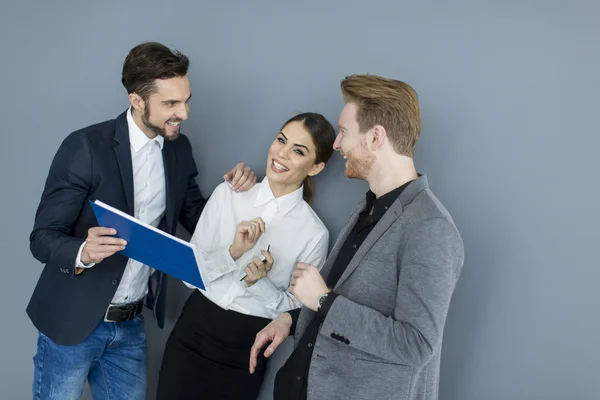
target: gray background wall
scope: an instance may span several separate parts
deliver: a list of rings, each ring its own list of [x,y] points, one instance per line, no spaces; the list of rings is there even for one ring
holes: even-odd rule
[[[466,264],[454,297],[445,333],[440,396],[441,400],[572,399],[600,399],[599,333],[600,273],[597,255],[600,220],[598,216],[598,126],[600,57],[598,51],[600,3],[592,1],[411,2],[407,1],[268,1],[88,2],[3,1],[0,10],[2,144],[0,148],[2,255],[0,354],[0,399],[29,399],[36,332],[23,311],[42,268],[29,253],[28,237],[49,164],[61,140],[72,130],[113,117],[126,108],[126,94],[120,83],[120,68],[128,50],[141,41],[159,40],[190,55],[193,98],[191,116],[184,128],[192,140],[200,171],[198,183],[208,195],[227,169],[242,159],[262,175],[267,147],[280,124],[292,114],[307,110],[322,112],[335,123],[342,105],[338,81],[350,73],[374,73],[406,80],[419,92],[423,111],[422,137],[416,159],[419,171],[428,174],[432,188],[453,215],[466,243]],[[326,171],[316,181],[315,207],[335,238],[353,206],[367,189],[364,183],[344,179],[340,157],[336,156]],[[167,330],[160,332],[149,322],[150,388],[152,392]],[[170,327],[187,292],[175,281]]]

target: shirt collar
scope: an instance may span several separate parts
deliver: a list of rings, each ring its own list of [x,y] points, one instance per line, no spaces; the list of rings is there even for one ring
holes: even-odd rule
[[[160,148],[162,151],[164,144],[164,138],[158,134],[154,139],[149,139],[137,125],[133,119],[130,106],[127,112],[127,119],[129,134],[130,143],[133,149],[136,153],[149,142],[153,140],[159,143]]]
[[[279,210],[284,216],[293,209],[299,202],[303,200],[303,186],[293,192],[277,198],[275,198],[268,182],[268,178],[266,177],[258,184],[259,190],[253,205],[255,207],[263,206],[272,201],[276,201]]]
[[[373,215],[383,215],[392,205],[404,190],[414,180],[411,180],[378,198],[376,196],[370,189],[366,194],[366,210],[371,210],[373,207]]]

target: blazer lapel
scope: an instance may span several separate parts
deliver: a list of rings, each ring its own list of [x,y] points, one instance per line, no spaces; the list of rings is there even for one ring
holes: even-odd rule
[[[420,192],[428,188],[427,176],[419,174],[417,179],[405,188],[393,204],[376,225],[359,248],[335,286],[336,289],[346,280],[358,266],[369,251],[379,239],[401,215],[406,205],[409,205]]]
[[[163,148],[163,161],[165,173],[166,203],[166,222],[168,231],[174,231],[176,223],[175,222],[176,217],[175,215],[176,191],[177,180],[176,155],[172,144],[165,140]]]
[[[336,241],[326,261],[320,271],[321,276],[326,280],[330,271],[341,248],[345,242],[348,236],[354,227],[358,220],[360,212],[365,208],[366,201],[363,199],[356,208],[344,227],[342,229],[336,240]],[[296,335],[300,335],[304,333],[304,331],[312,319],[316,314],[306,307],[302,307],[297,324]],[[296,345],[299,343],[296,340]]]
[[[368,252],[375,244],[379,239],[390,227],[402,213],[403,206],[399,199],[397,199],[387,212],[383,216],[375,226],[361,245],[338,281],[335,288],[338,288],[352,273],[358,266]]]
[[[128,208],[127,212],[131,215],[134,215],[134,190],[132,164],[131,152],[130,147],[129,132],[126,117],[126,113],[122,113],[116,120],[115,134],[114,139],[114,150],[118,163]]]

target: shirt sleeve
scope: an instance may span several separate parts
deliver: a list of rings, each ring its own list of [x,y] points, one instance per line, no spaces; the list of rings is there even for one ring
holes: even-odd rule
[[[257,281],[254,285],[247,288],[246,291],[261,300],[267,310],[271,311],[273,318],[284,312],[294,309],[302,307],[302,304],[286,289],[281,291],[268,277],[268,276]],[[328,232],[325,228],[319,235],[307,245],[305,249],[298,258],[298,262],[314,265],[320,270],[325,262],[328,252],[329,236]],[[290,271],[294,269],[295,265],[290,267]],[[278,263],[275,259],[273,263]]]
[[[90,268],[94,266],[96,264],[93,262],[91,262],[87,264],[82,263],[81,261],[81,257],[83,249],[86,243],[86,241],[84,241],[81,245],[77,254],[76,261],[76,267],[83,268]]]
[[[216,188],[210,197],[202,213],[190,242],[196,247],[197,259],[202,279],[207,289],[212,282],[234,271],[238,271],[241,267],[240,263],[233,259],[229,252],[230,245],[222,246],[217,241],[218,235],[214,234],[220,229],[220,223],[221,209],[228,209],[230,206],[225,192],[228,188],[229,183],[225,182]],[[197,288],[186,282],[183,283],[190,288]]]

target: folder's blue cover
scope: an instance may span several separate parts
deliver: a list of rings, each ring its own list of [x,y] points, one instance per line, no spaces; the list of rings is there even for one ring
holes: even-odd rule
[[[127,241],[126,248],[119,253],[186,282],[199,288],[205,290],[195,254],[195,249],[193,245],[178,238],[140,221],[121,211],[96,200],[90,203],[96,216],[99,226],[113,228],[118,232],[115,236]]]

